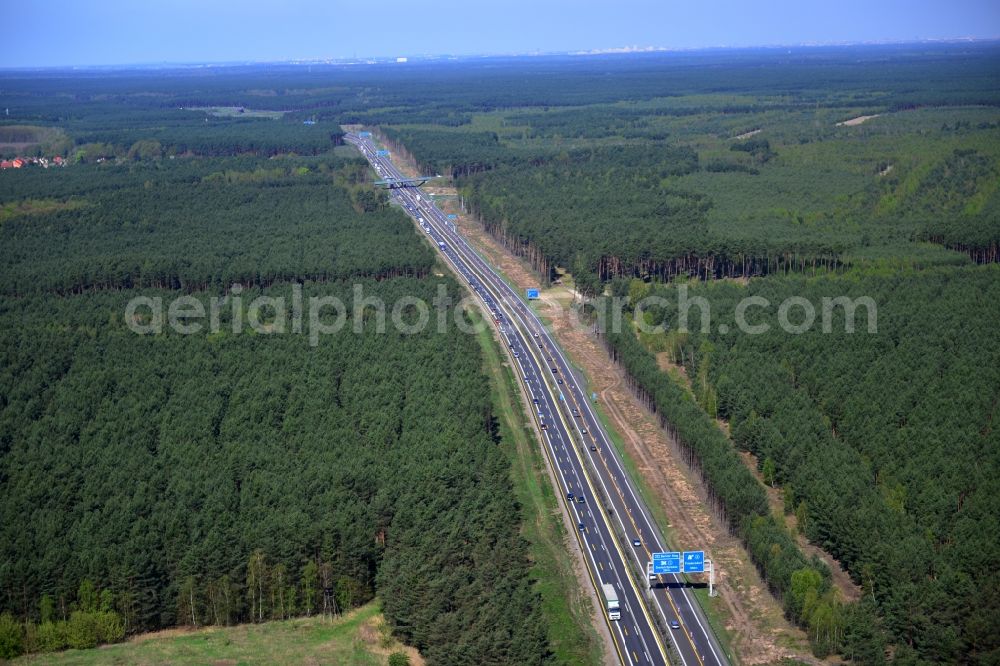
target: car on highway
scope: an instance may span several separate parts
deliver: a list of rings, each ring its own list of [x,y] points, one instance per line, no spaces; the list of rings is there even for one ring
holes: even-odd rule
[[[641,547],[641,541],[638,539],[634,539],[633,542],[632,541],[634,547]]]
[[[583,434],[587,434],[588,432],[586,428],[581,428],[580,431]]]
[[[578,418],[581,416],[580,415],[579,411],[575,408],[573,408],[572,411],[573,416]]]
[[[539,402],[539,399],[535,398],[533,398],[533,403],[537,405],[537,404],[541,404]]]
[[[675,619],[675,620],[670,621],[670,627],[672,630],[676,630],[680,629],[680,625],[679,621]]]
[[[574,498],[574,493],[570,491],[568,491],[567,494],[567,499],[569,500],[573,500]]]
[[[577,503],[581,504],[585,503],[585,499],[584,496],[581,495],[576,498]]]
[[[585,526],[583,522],[579,522],[578,525],[579,530],[581,530],[581,531],[585,529]]]
[[[590,447],[590,450],[593,451],[597,451],[597,446],[592,444]]]
[[[561,385],[562,384],[564,383],[562,379],[561,378],[557,378],[557,383]]]

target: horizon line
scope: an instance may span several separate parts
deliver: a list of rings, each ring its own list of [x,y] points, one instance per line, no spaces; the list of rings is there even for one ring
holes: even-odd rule
[[[408,64],[410,60],[421,62],[440,60],[568,56],[577,57],[608,55],[645,55],[659,53],[694,53],[706,51],[732,51],[762,49],[847,47],[979,43],[1000,42],[1000,36],[982,37],[956,36],[957,37],[843,41],[783,43],[744,45],[706,45],[694,47],[677,47],[632,45],[586,49],[546,51],[534,50],[528,51],[471,53],[462,54],[452,53],[418,53],[372,56],[352,56],[270,59],[248,59],[191,61],[171,60],[126,63],[39,65],[0,66],[0,72],[66,71],[192,68],[227,67],[273,65],[296,65],[300,66],[325,65]]]

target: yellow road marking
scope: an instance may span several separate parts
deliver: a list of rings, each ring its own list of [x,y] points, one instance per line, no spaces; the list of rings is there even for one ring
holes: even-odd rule
[[[642,608],[643,612],[652,627],[653,624],[645,605],[645,601],[641,593],[636,587],[635,582],[632,577],[627,575],[626,579],[631,583]],[[610,621],[605,613],[605,620],[612,636],[616,651],[622,662],[624,662],[624,655],[622,651],[623,646],[619,646],[618,642],[615,638],[615,633]],[[539,442],[544,454],[549,461],[553,468],[558,469],[553,460],[549,447],[545,445],[544,436],[541,436]],[[580,461],[584,472],[584,476],[591,491],[592,495],[596,497],[596,493],[592,484],[589,476],[586,472],[586,467],[582,460],[580,460],[577,452],[577,457]],[[543,364],[530,345],[526,345],[526,347],[534,358],[539,367],[550,367],[546,364]],[[557,406],[556,411],[559,415],[560,420],[562,421],[567,433],[573,433],[572,428],[567,424],[564,416]],[[666,652],[658,633],[654,629],[653,634],[664,657],[666,660]],[[549,382],[544,379],[547,374],[542,376],[542,384],[548,391],[554,401],[556,397],[552,391],[552,387]],[[591,569],[587,567],[589,577],[590,577],[595,590],[600,590],[600,587],[594,579]],[[612,540],[621,557],[625,562],[625,556],[617,542],[612,535]],[[508,345],[504,345],[507,355],[512,357],[512,353]],[[537,425],[541,426],[540,420],[537,414],[533,414]],[[418,208],[422,208],[423,202],[417,202]],[[513,365],[518,365],[515,359],[511,358]],[[512,318],[512,324],[516,329],[517,325]],[[596,550],[595,544],[591,543],[592,550]],[[467,290],[471,293],[473,291],[465,284]],[[446,257],[445,264],[451,267]],[[568,503],[563,495],[563,504]],[[486,281],[483,279],[484,288],[486,288]],[[498,307],[500,307],[500,299],[498,296]],[[583,541],[578,533],[577,539]],[[634,651],[633,652],[633,658],[637,661]],[[496,288],[491,286],[490,291]],[[458,277],[463,277],[459,274]],[[604,513],[601,507],[602,514]],[[626,635],[628,630],[625,630]]]
[[[619,485],[617,476],[611,473],[610,469],[604,456],[599,456],[604,464],[609,476],[613,479],[615,488],[626,507],[626,512],[633,527],[638,534],[642,535],[642,531],[638,527],[632,513],[631,508],[625,502],[625,496]],[[704,663],[689,631],[686,623],[682,623],[681,628],[691,647],[694,656],[699,665],[704,666]],[[682,617],[679,610],[668,591],[665,596],[674,612],[677,618]],[[642,545],[643,550],[647,553],[647,559],[650,560],[652,556],[647,543],[643,540]],[[575,397],[571,391],[570,395],[578,410],[580,406]],[[591,431],[587,431],[590,438],[596,445],[596,440]],[[654,630],[654,634],[659,642],[659,633]],[[559,417],[563,418],[561,412]],[[639,598],[642,599],[641,593]]]

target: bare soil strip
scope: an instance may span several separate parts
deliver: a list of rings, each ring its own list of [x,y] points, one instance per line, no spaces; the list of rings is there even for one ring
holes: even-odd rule
[[[861,124],[867,121],[878,117],[883,114],[873,114],[871,115],[864,115],[860,116],[844,121],[836,123],[836,126],[856,126]]]

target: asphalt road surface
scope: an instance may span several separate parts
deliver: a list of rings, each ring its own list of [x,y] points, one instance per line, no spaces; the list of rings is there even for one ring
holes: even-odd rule
[[[622,664],[663,664],[671,662],[689,666],[706,666],[729,663],[691,591],[679,575],[660,576],[647,581],[646,568],[653,552],[668,551],[665,543],[589,401],[584,387],[549,333],[518,293],[475,251],[420,188],[409,186],[390,189],[391,195],[418,224],[457,273],[488,309],[520,373],[520,378],[543,437],[546,456],[562,486],[562,500],[577,523],[577,537],[586,556],[586,567],[600,599],[604,600],[601,583],[613,584],[620,601],[621,618],[613,621],[604,613]],[[387,156],[378,156],[373,140],[349,133],[345,139],[360,150],[383,180],[404,179]],[[699,550],[698,544],[685,544],[686,549]]]

